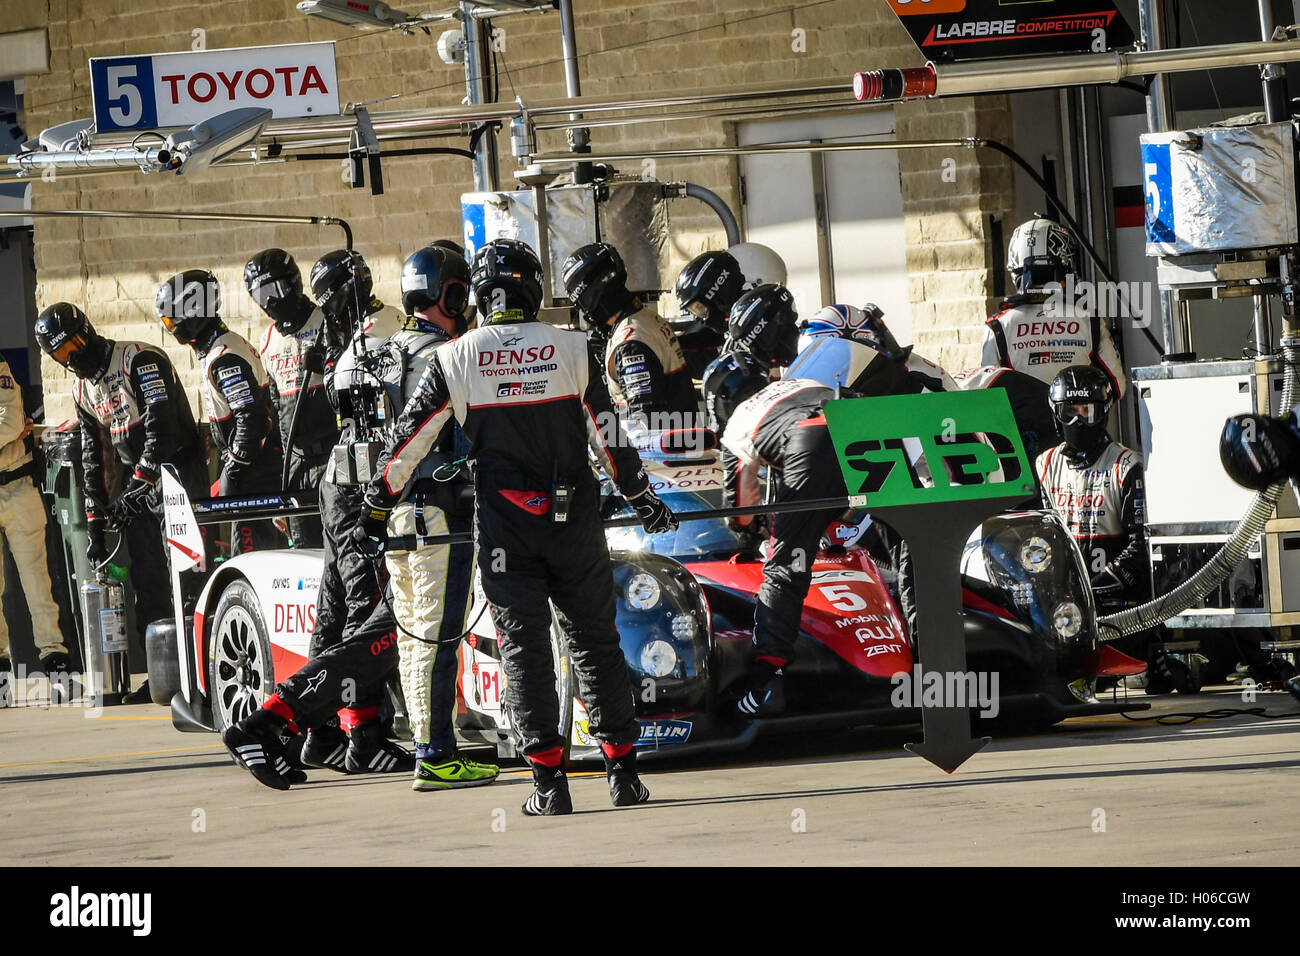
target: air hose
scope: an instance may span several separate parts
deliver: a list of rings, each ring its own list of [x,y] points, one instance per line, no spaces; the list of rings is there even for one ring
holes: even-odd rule
[[[1286,485],[1280,482],[1257,494],[1245,516],[1229,538],[1204,566],[1178,588],[1148,603],[1101,618],[1098,623],[1101,630],[1099,641],[1112,641],[1150,628],[1190,608],[1221,583],[1245,558],[1273,513]],[[1300,358],[1300,331],[1289,329],[1282,339],[1284,367],[1284,389],[1280,408],[1287,410],[1296,404]]]

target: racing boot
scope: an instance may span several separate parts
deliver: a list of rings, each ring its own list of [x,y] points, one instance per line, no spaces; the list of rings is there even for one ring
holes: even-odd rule
[[[522,806],[522,812],[526,815],[556,815],[571,814],[573,809],[566,776],[561,766],[548,767],[538,763],[531,763],[535,789]]]
[[[412,773],[416,763],[414,754],[388,739],[380,719],[370,719],[353,725],[348,732],[348,746],[344,759],[346,771],[350,773]]]
[[[53,651],[40,658],[40,668],[48,678],[55,679],[57,675],[64,674],[71,670],[71,661],[67,652]]]
[[[284,718],[265,709],[260,709],[222,732],[222,740],[238,764],[246,769],[262,784],[273,789],[286,790],[293,784],[306,781],[306,774],[289,767],[281,735],[288,729]]]
[[[755,663],[747,689],[735,704],[736,712],[741,718],[754,719],[778,716],[785,711],[784,682],[783,670],[767,662],[760,661]]]
[[[307,766],[330,770],[345,774],[349,772],[346,765],[345,757],[349,748],[349,738],[333,719],[330,723],[310,730],[307,734],[303,746],[300,759]]]
[[[637,774],[636,765],[636,751],[630,748],[625,754],[614,758],[606,754],[604,760],[612,803],[616,807],[628,806],[648,802],[650,793]]]
[[[412,790],[419,792],[479,786],[492,783],[500,773],[497,765],[476,763],[459,752],[454,752],[447,755],[417,759],[412,786]]]

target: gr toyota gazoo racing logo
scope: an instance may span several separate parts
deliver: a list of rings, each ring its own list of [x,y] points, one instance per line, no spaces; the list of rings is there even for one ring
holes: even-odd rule
[[[1134,34],[1110,0],[917,0],[888,0],[891,7],[922,52],[938,62],[1037,53],[1099,53],[1133,44]]]
[[[529,382],[517,381],[499,383],[497,387],[497,398],[521,397],[544,394],[548,383],[544,381]]]

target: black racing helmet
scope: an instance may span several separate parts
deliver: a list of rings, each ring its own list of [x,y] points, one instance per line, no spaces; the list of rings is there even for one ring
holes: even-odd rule
[[[451,239],[444,238],[431,241],[428,245],[434,248],[441,248],[459,255],[462,259],[466,259],[464,246],[458,241]]]
[[[310,282],[312,296],[319,307],[338,324],[342,325],[345,317],[356,313],[354,320],[365,312],[373,297],[373,279],[370,270],[363,257],[357,251],[344,249],[328,253],[316,262],[311,271]]]
[[[303,329],[316,305],[305,295],[300,269],[291,254],[280,248],[271,248],[259,252],[249,260],[244,269],[244,281],[247,289],[256,304],[273,320],[278,331],[286,335],[292,335]]]
[[[737,261],[729,252],[711,251],[696,257],[684,268],[677,278],[675,289],[681,309],[692,314],[720,332],[725,330],[731,308],[744,290],[744,277]]]
[[[479,310],[486,321],[505,321],[534,321],[542,304],[543,288],[542,267],[535,252],[526,243],[514,239],[498,238],[487,243],[476,251],[471,268],[471,282]]]
[[[58,302],[42,310],[35,324],[35,337],[42,350],[58,363],[78,376],[96,379],[106,371],[113,343],[98,334],[83,311],[72,303]]]
[[[416,312],[438,307],[449,317],[457,320],[457,333],[463,332],[467,321],[465,312],[469,297],[470,270],[462,256],[441,246],[429,246],[417,251],[407,258],[402,268],[400,282],[403,309],[407,315],[414,316]]]
[[[1109,412],[1114,402],[1114,388],[1108,376],[1096,367],[1075,364],[1064,369],[1051,381],[1049,398],[1054,416],[1061,427],[1066,449],[1088,455],[1106,443],[1108,439],[1106,432]]]
[[[1220,459],[1228,475],[1238,484],[1255,491],[1262,491],[1274,484],[1300,475],[1300,432],[1294,410],[1283,419],[1244,413],[1226,420],[1220,439]]]
[[[631,297],[627,289],[627,272],[623,259],[615,247],[606,243],[592,243],[579,248],[567,258],[562,267],[562,279],[569,301],[578,309],[580,316],[596,326],[603,326],[616,315],[631,311]]]
[[[720,437],[725,430],[727,423],[738,406],[771,383],[768,366],[746,351],[734,351],[723,353],[706,368],[702,378],[702,386],[710,427]]]
[[[746,293],[737,300],[730,313],[728,332],[732,347],[750,352],[755,358],[771,367],[789,365],[798,354],[798,322],[792,294],[782,286],[767,284]]]
[[[155,313],[169,333],[183,344],[191,344],[210,333],[214,327],[221,324],[220,312],[221,302],[220,284],[215,276],[207,270],[190,269],[173,276],[158,286],[155,302]]]

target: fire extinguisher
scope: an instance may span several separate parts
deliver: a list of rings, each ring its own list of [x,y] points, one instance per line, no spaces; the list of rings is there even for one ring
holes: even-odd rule
[[[81,588],[81,603],[85,645],[84,660],[88,685],[83,690],[85,701],[95,706],[118,702],[129,689],[127,653],[128,642],[124,590],[122,583],[127,573],[125,569],[109,564],[95,571],[95,580],[85,582]]]

